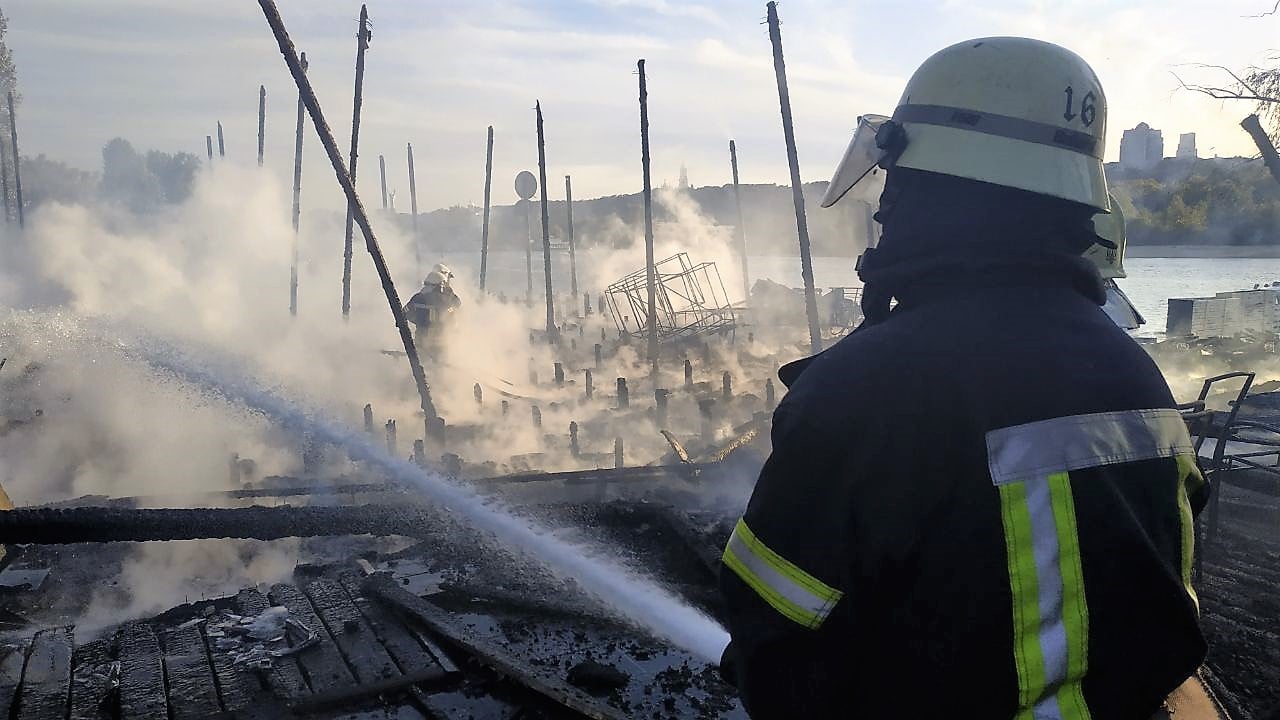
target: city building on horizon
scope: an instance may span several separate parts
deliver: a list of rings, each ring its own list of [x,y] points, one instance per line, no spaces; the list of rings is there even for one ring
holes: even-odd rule
[[[1146,122],[1140,122],[1135,128],[1124,131],[1121,138],[1119,163],[1122,168],[1144,169],[1153,166],[1164,158],[1164,143],[1161,131],[1150,127]]]
[[[1180,159],[1198,159],[1198,154],[1196,144],[1196,135],[1193,131],[1192,133],[1184,133],[1180,135],[1176,153],[1176,157]]]

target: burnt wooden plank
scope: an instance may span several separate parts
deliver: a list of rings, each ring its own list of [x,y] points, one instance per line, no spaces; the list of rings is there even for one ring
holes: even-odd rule
[[[27,649],[24,645],[9,649],[0,661],[0,718],[8,718],[13,716],[13,709],[17,700],[17,693],[26,659]]]
[[[70,720],[108,720],[114,716],[111,710],[103,705],[111,689],[111,674],[116,663],[111,656],[111,645],[106,639],[99,639],[76,647],[73,653],[73,667],[71,685],[71,697]]]
[[[309,694],[310,689],[300,670],[296,657],[273,658],[272,668],[264,674],[274,694],[283,701],[289,701],[299,696]],[[236,597],[236,606],[240,614],[247,616],[257,615],[269,608],[270,604],[265,596],[256,589],[240,590]],[[231,666],[230,658],[225,653],[214,652],[215,668],[220,662],[224,669],[220,673],[230,672],[249,682],[244,669]]]
[[[167,720],[168,714],[165,692],[162,658],[159,642],[150,626],[138,621],[133,621],[124,625],[119,632],[119,654],[121,661],[120,694],[121,717],[125,720]]]
[[[73,644],[70,627],[43,629],[35,635],[25,666],[18,702],[18,713],[20,717],[36,720],[61,720],[66,717],[69,705]]]
[[[333,638],[327,631],[308,599],[296,588],[291,585],[281,583],[272,586],[269,594],[272,601],[287,607],[292,618],[302,623],[320,635],[320,643],[295,655],[309,680],[313,693],[327,692],[336,688],[358,684],[343,658]]]
[[[398,665],[402,672],[407,673],[439,666],[434,657],[426,650],[394,615],[380,604],[371,602],[360,594],[359,578],[351,574],[343,574],[340,578],[341,585],[363,616],[377,638],[386,648]]]
[[[317,614],[336,643],[356,678],[362,685],[396,677],[402,674],[399,668],[386,649],[377,639],[359,611],[336,581],[328,579],[319,579],[305,586],[305,594],[310,598]]]
[[[167,679],[170,714],[174,720],[185,720],[189,718],[204,718],[218,714],[221,710],[209,659],[207,655],[199,623],[188,623],[171,630],[165,631],[162,635],[164,665]]]

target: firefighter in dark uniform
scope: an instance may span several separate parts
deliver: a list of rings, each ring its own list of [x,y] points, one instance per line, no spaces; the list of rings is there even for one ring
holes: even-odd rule
[[[439,264],[426,276],[422,289],[409,299],[403,309],[407,320],[415,326],[414,340],[419,350],[430,356],[434,355],[442,348],[443,336],[454,312],[461,306],[461,301],[450,285],[450,279],[454,276],[444,264]]]
[[[1195,672],[1205,653],[1191,577],[1194,509],[1203,504],[1205,488],[1184,423],[1157,366],[1100,308],[1105,299],[1097,269],[1080,255],[1098,240],[1091,216],[1110,210],[1102,163],[1107,105],[1097,77],[1082,59],[1061,47],[1023,38],[986,38],[943,49],[917,69],[891,118],[864,116],[823,203],[827,207],[847,194],[879,200],[880,243],[859,260],[865,322],[835,347],[780,371],[790,390],[774,414],[772,453],[724,552],[721,579],[731,639],[721,664],[753,718],[931,718],[1068,719],[1148,718]]]

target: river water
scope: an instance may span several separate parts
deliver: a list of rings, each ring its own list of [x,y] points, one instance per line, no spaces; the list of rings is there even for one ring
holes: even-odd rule
[[[1280,281],[1280,258],[1166,258],[1127,258],[1125,265],[1129,277],[1116,281],[1147,320],[1139,335],[1155,335],[1165,332],[1168,298],[1211,296],[1218,292],[1251,288],[1255,285]],[[514,295],[523,294],[526,284],[524,257],[521,252],[491,252],[488,270],[488,287]],[[752,282],[764,278],[793,287],[802,286],[799,257],[749,256],[748,263]],[[855,259],[848,257],[814,257],[815,284],[820,288],[861,286],[854,269]],[[719,270],[730,300],[742,298],[740,268],[720,265]],[[445,259],[457,273],[475,274],[479,259],[473,255],[452,254]],[[553,253],[553,271],[557,289],[565,287],[569,271],[567,253]],[[588,265],[607,255],[609,251],[594,250],[579,254],[579,276],[589,278]],[[535,297],[539,296],[543,281],[541,253],[535,253],[533,259]],[[604,288],[591,287],[584,279],[583,288],[593,292]]]

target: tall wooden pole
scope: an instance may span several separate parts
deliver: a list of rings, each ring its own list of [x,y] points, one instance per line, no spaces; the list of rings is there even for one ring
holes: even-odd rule
[[[539,173],[542,240],[544,259],[545,302],[546,308],[546,331],[549,342],[554,343],[556,339],[551,251],[549,233],[548,194],[546,172],[544,123],[539,101],[535,106]]]
[[[572,196],[571,177],[567,174],[565,178],[566,200],[567,222],[567,234],[570,257],[571,281],[571,293],[575,299],[575,304],[578,293],[578,288],[576,268],[576,246],[573,228]]]
[[[421,277],[421,255],[419,243],[418,220],[418,209],[416,195],[416,178],[414,166],[413,151],[411,144],[407,144],[407,158],[411,206],[411,220],[412,240],[415,262],[415,272],[417,277]]]
[[[293,172],[292,219],[293,234],[291,252],[290,295],[290,314],[297,316],[300,212],[300,192],[302,173],[304,117],[305,107],[303,95],[299,92],[297,107],[294,166]],[[300,56],[300,71],[305,74],[308,67],[305,51]]]
[[[11,147],[14,175],[16,213],[20,228],[25,226],[24,221],[24,208],[20,168],[21,164],[14,99],[11,90],[7,95],[11,141]]]
[[[656,375],[658,368],[658,345],[656,301],[656,274],[654,250],[654,239],[652,215],[652,195],[650,169],[649,134],[647,106],[647,88],[645,72],[645,61],[641,58],[637,64],[639,75],[640,128],[641,134],[644,221],[645,231],[647,302],[647,320],[648,352],[652,373]]]
[[[523,199],[525,224],[526,234],[525,252],[527,288],[526,289],[526,305],[530,305],[532,297],[532,269],[531,252],[532,242],[530,212],[530,201],[527,199]]]
[[[8,165],[8,150],[5,148],[4,143],[0,142],[0,191],[3,195],[3,210],[5,223],[9,225],[12,221]]]
[[[259,101],[258,130],[258,154],[257,159],[259,168],[263,166],[264,160],[265,136],[265,118],[266,96],[265,85],[260,85]]]
[[[750,286],[745,227],[739,188],[739,175],[735,141],[731,139],[729,145],[734,198],[737,216],[737,236],[741,265],[742,282],[744,294],[744,300],[750,300]]]
[[[225,158],[225,149],[223,128],[221,122],[217,121],[217,138],[218,142],[219,158]]]
[[[488,246],[492,173],[493,145],[493,126],[489,125],[487,132],[487,140],[483,212],[479,285],[481,291],[485,291],[486,283]]]
[[[810,246],[804,202],[802,182],[800,176],[785,67],[776,2],[771,0],[767,4],[767,20],[773,51],[774,66],[779,96],[781,114],[790,173],[801,260],[801,269],[805,292],[806,312],[811,342],[811,352],[816,354],[822,350],[821,333],[819,323]]]
[[[388,202],[385,167],[385,159],[383,155],[379,154],[379,160],[380,178],[382,201],[382,209],[384,210],[388,209]]]
[[[349,162],[350,179],[353,185],[356,179],[358,152],[359,127],[362,103],[362,90],[366,51],[369,39],[367,6],[362,4],[359,21],[357,58],[356,63],[353,114]],[[350,308],[352,247],[353,233],[353,209],[349,201],[346,219],[344,241],[342,301],[342,314],[344,319],[348,317]]]
[[[301,65],[274,0],[258,0],[276,38],[283,56],[297,85],[324,148],[366,241],[366,246],[378,273],[405,350],[420,397],[421,407],[425,414],[424,437],[432,437],[429,429],[438,416],[431,399],[426,377],[417,352],[407,320],[384,257],[350,175],[343,162],[336,140],[324,117],[318,101]]]
[[[213,157],[213,152],[212,135],[206,135],[206,143],[209,163],[212,165]]]

